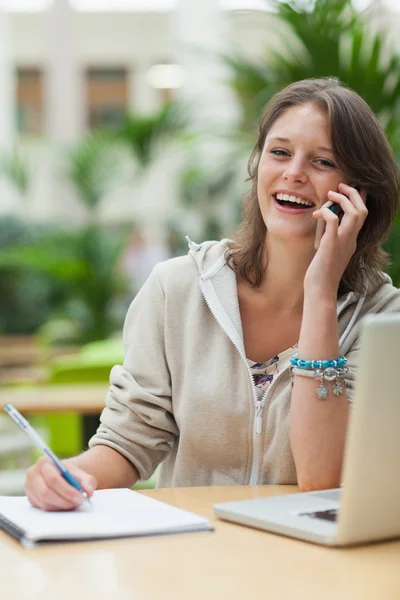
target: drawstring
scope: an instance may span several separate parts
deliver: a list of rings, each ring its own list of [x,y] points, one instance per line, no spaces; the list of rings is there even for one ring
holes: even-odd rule
[[[366,294],[363,294],[360,298],[357,305],[355,310],[346,328],[339,341],[339,346],[341,346],[348,334],[356,320],[361,310],[366,298]],[[205,280],[209,278],[219,271],[226,261],[225,256],[221,256],[219,259],[211,268],[206,274],[203,274],[201,278]],[[201,249],[202,245],[195,242],[191,240],[188,235],[184,237],[188,243],[189,250],[196,252]],[[348,299],[349,300],[351,294],[350,292]],[[346,305],[348,301],[345,302]]]
[[[341,337],[339,342],[339,346],[341,346],[348,334],[356,320],[361,310],[366,298],[366,294],[363,294],[359,300],[355,310],[344,332]]]
[[[187,239],[189,250],[197,251],[201,249],[201,245],[191,240],[189,236],[185,236],[186,241]]]

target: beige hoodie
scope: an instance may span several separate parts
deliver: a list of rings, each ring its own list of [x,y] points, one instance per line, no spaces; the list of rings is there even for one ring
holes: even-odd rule
[[[251,374],[245,356],[235,274],[225,263],[226,241],[190,245],[189,255],[158,264],[132,303],[127,315],[124,329],[125,365],[113,367],[110,377],[110,386],[98,431],[88,445],[104,444],[112,447],[131,461],[143,479],[148,479],[162,461],[160,487],[179,486],[246,484],[296,484],[297,477],[289,439],[291,386],[288,369],[282,370],[274,380],[261,401],[257,400]],[[341,353],[347,356],[349,369],[347,381],[348,395],[351,400],[363,316],[370,313],[400,311],[400,292],[387,281],[378,292],[358,298],[352,293],[338,300],[338,321]],[[262,427],[256,427],[256,412],[261,416]]]

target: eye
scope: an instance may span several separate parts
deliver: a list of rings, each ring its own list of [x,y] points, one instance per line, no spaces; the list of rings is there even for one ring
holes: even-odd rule
[[[324,158],[319,158],[321,159],[316,159],[316,162],[320,165],[324,167],[335,168],[336,168],[336,166],[333,162],[329,160]]]
[[[271,149],[269,152],[274,155],[280,157],[285,156],[289,156],[289,152],[287,150],[276,148],[278,149]]]

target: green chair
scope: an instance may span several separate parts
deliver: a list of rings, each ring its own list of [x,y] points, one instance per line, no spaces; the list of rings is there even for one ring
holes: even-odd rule
[[[104,341],[94,342],[82,347],[78,353],[54,358],[48,362],[48,385],[88,384],[93,383],[108,383],[110,371],[114,364],[123,362],[123,347],[121,341],[109,340]],[[82,416],[76,413],[60,413],[62,414],[46,415],[45,419],[49,435],[49,443],[56,453],[64,457],[77,454],[85,448],[89,439],[94,433],[98,425],[98,415],[88,415]]]
[[[114,340],[104,340],[84,345],[78,354],[58,357],[49,362],[49,374],[48,383],[52,385],[61,384],[66,385],[71,384],[108,383],[110,371],[114,364],[123,364],[124,354],[122,342]],[[69,456],[77,454],[85,448],[88,441],[97,428],[99,419],[96,415],[69,414],[51,415],[46,416],[49,433],[49,442],[54,451],[61,456]],[[139,482],[134,489],[151,488],[155,487],[158,471],[147,482]]]

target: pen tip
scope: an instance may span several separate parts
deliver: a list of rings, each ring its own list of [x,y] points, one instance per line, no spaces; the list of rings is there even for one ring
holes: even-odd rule
[[[90,506],[92,506],[91,500],[90,499],[88,495],[84,490],[82,493],[82,494],[85,499],[86,499]]]

